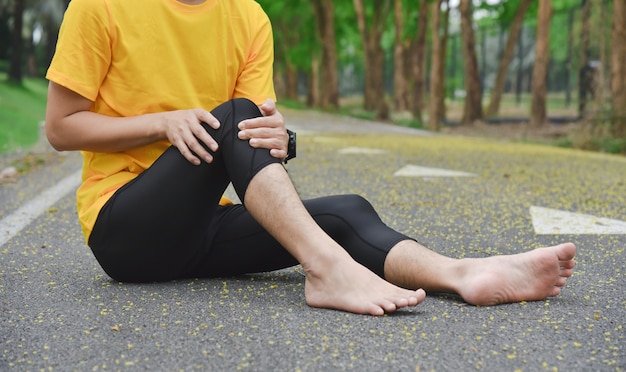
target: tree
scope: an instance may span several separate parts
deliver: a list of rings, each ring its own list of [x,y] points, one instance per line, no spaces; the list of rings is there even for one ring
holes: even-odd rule
[[[591,0],[582,0],[581,17],[580,49],[579,72],[579,116],[583,117],[586,115],[587,97],[588,93],[593,91],[592,87],[587,83],[591,82],[589,71],[590,45],[591,23]]]
[[[69,1],[63,0],[55,0],[53,1],[46,1],[39,4],[39,22],[41,23],[44,34],[44,45],[43,62],[47,67],[51,61],[55,51],[57,39],[58,37],[59,27],[62,21],[64,12],[69,4]]]
[[[404,37],[404,13],[402,0],[394,0],[394,19],[395,29],[394,52],[394,106],[397,111],[404,111],[408,109],[409,105],[407,74],[406,61],[405,55],[407,52],[407,43]]]
[[[530,124],[533,127],[539,127],[545,125],[547,118],[546,100],[547,92],[547,77],[549,58],[549,41],[550,23],[552,15],[552,5],[551,0],[539,0],[536,43],[535,52],[535,61],[532,74],[531,101]]]
[[[475,121],[482,120],[483,116],[482,103],[482,91],[476,53],[474,32],[473,25],[473,14],[471,0],[461,0],[459,6],[461,17],[461,29],[462,35],[464,64],[466,96],[461,124],[466,125],[473,124]]]
[[[22,36],[24,5],[25,0],[14,0],[13,7],[13,19],[12,42],[12,49],[8,77],[10,82],[21,84],[23,77],[22,65],[23,51],[23,40]]]
[[[363,0],[353,0],[355,10],[357,17],[357,23],[364,51],[365,79],[364,106],[366,110],[375,110],[378,119],[387,119],[389,116],[389,108],[385,101],[385,95],[383,70],[384,66],[384,52],[381,43],[381,39],[384,31],[389,9],[389,0],[373,0],[373,7],[366,9]]]
[[[611,80],[612,106],[615,113],[612,128],[613,134],[619,138],[626,138],[626,40],[626,2],[622,0],[613,2],[613,20],[612,39],[611,62]]]
[[[494,116],[498,114],[502,95],[506,81],[506,78],[510,64],[513,59],[516,45],[517,44],[522,27],[525,15],[533,0],[521,0],[514,17],[510,25],[507,41],[500,61],[493,89],[491,95],[491,99],[487,111],[487,116]]]
[[[339,108],[339,95],[337,65],[336,44],[334,20],[334,12],[332,0],[312,0],[318,34],[322,47],[321,80],[321,89],[324,93],[320,95],[320,103],[323,108],[327,108],[331,107],[335,108]]]
[[[431,74],[431,79],[428,128],[436,132],[439,128],[439,122],[444,116],[444,112],[440,103],[444,101],[445,97],[444,87],[444,83],[441,77],[443,76],[442,72],[445,68],[445,48],[442,47],[441,38],[441,29],[440,24],[442,12],[441,7],[444,0],[437,0],[432,3],[432,51]]]
[[[317,71],[314,62],[318,60],[320,47],[314,32],[311,4],[309,0],[290,0],[291,4],[282,1],[258,0],[272,22],[275,50],[275,58],[274,69],[277,94],[292,100],[299,100],[298,77],[300,72],[306,73],[310,76]],[[312,104],[318,105],[319,90],[310,91],[319,87],[310,83],[308,97],[315,96],[316,100]]]
[[[425,67],[426,37],[428,26],[428,0],[420,0],[419,9],[417,15],[417,34],[411,43],[408,65],[412,66],[411,70],[413,83],[411,89],[411,95],[410,108],[414,118],[420,121],[422,120],[422,111],[424,98],[425,84]]]

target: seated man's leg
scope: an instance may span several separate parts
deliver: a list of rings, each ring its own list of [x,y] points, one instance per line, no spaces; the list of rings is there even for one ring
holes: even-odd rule
[[[354,312],[381,315],[401,307],[415,305],[424,299],[425,293],[421,290],[413,291],[400,288],[385,281],[360,264],[353,260],[348,253],[317,225],[302,203],[283,166],[273,161],[267,150],[255,151],[252,162],[249,157],[242,157],[241,153],[250,151],[247,141],[235,140],[236,132],[231,143],[220,143],[224,164],[235,189],[252,217],[302,265],[306,274],[305,293],[307,303],[312,306],[332,308]],[[246,100],[232,100],[233,112],[247,111],[253,103]],[[228,127],[235,127],[238,122],[244,119],[240,118]]]
[[[443,292],[460,294],[467,303],[479,305],[490,305],[513,302],[539,300],[558,295],[565,284],[567,278],[571,276],[574,265],[575,245],[568,243],[513,255],[457,260],[446,257],[429,250],[412,239],[386,226],[368,201],[356,195],[340,195],[305,201],[305,206],[317,223],[357,261],[393,284],[412,289],[421,288],[429,292]]]
[[[306,275],[305,290],[306,301],[310,306],[336,309],[365,314],[380,315],[402,307],[415,305],[424,300],[425,294],[422,290],[412,291],[403,289],[387,282],[351,258],[348,253],[317,225],[300,200],[284,168],[278,164],[271,164],[258,172],[250,182],[246,192],[244,204],[252,216],[286,249],[295,257],[302,266]]]
[[[573,273],[576,248],[573,244],[567,243],[545,248],[540,248],[518,254],[479,258],[453,259],[440,255],[413,241],[405,240],[393,247],[387,256],[384,266],[385,278],[394,284],[407,288],[424,288],[427,292],[452,293],[460,295],[466,302],[476,305],[492,305],[515,302],[541,300],[559,294],[566,281]]]
[[[217,200],[230,180],[250,213],[282,246],[302,264],[306,274],[305,297],[311,306],[332,308],[354,312],[381,315],[401,307],[415,305],[424,299],[424,292],[402,289],[385,281],[355,261],[316,224],[301,202],[283,166],[265,150],[251,148],[247,142],[238,139],[236,125],[242,120],[259,115],[258,108],[248,100],[233,100],[212,111],[223,125],[217,130],[205,126],[220,146],[212,163],[193,166],[172,148],[136,179],[118,191],[102,210],[90,239],[90,245],[99,261],[110,276],[119,280],[145,281],[166,280],[188,275],[189,266],[195,262],[203,243],[210,241],[207,231],[217,207]]]
[[[267,164],[281,162],[269,155],[267,150],[253,149],[244,141],[238,140],[236,124],[242,120],[262,115],[257,107],[252,103],[236,106],[235,101],[230,101],[217,107],[212,114],[223,124],[218,131],[204,125],[220,146],[212,163],[203,163],[197,166],[189,163],[173,145],[157,159],[153,165],[117,191],[101,210],[90,238],[89,245],[103,268],[113,279],[124,281],[159,281],[187,277],[197,258],[206,247],[206,242],[211,240],[211,225],[220,199],[231,179],[241,185],[256,171]],[[225,158],[229,159],[229,168],[225,163]],[[262,161],[253,162],[256,157]]]
[[[234,184],[251,215],[283,246],[301,263],[307,276],[305,292],[309,305],[334,308],[355,312],[376,314],[419,302],[424,298],[424,291],[407,292],[380,280],[361,265],[365,265],[394,284],[413,289],[424,288],[428,290],[458,293],[469,303],[486,304],[540,299],[557,294],[572,272],[575,248],[571,243],[511,256],[502,256],[485,259],[454,260],[437,254],[385,226],[370,205],[360,197],[340,197],[352,207],[342,209],[355,212],[341,217],[346,220],[350,219],[351,229],[357,234],[345,234],[346,227],[339,227],[339,233],[331,231],[338,224],[323,222],[319,215],[328,215],[331,209],[340,214],[335,202],[324,204],[320,214],[309,205],[305,209],[283,167],[278,164],[270,164],[252,175],[249,183]],[[339,244],[361,263],[354,261]],[[385,235],[385,239],[379,239],[378,235]]]

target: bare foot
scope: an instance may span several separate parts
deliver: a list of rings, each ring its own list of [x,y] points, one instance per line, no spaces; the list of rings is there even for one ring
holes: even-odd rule
[[[380,316],[404,307],[417,305],[423,301],[426,294],[422,289],[415,290],[409,290],[398,287],[384,280],[363,266],[356,262],[348,255],[341,254],[339,258],[329,259],[324,262],[317,262],[314,269],[311,264],[307,269],[303,267],[306,273],[305,292],[306,301],[308,306],[341,310],[359,314],[368,314]]]
[[[565,284],[567,278],[571,276],[575,264],[573,259],[577,249],[571,242],[554,246],[513,255],[494,256],[482,259],[467,259],[465,271],[457,291],[466,302],[476,305],[492,305],[524,301],[535,301],[558,295]]]

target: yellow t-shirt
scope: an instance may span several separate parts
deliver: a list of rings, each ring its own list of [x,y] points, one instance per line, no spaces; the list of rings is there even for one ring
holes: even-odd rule
[[[199,107],[209,110],[232,98],[245,97],[260,105],[268,98],[275,99],[272,77],[273,45],[271,26],[268,17],[254,0],[207,0],[199,5],[187,5],[174,0],[73,0],[68,7],[61,28],[56,52],[46,77],[92,101],[92,111],[108,116],[123,117],[166,111]],[[119,153],[83,152],[83,182],[76,193],[79,219],[87,241],[101,208],[116,190],[150,166],[170,145],[166,140]]]

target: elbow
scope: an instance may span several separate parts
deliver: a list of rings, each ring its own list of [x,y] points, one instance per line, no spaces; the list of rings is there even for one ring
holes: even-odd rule
[[[55,130],[55,127],[49,121],[45,121],[45,132],[48,143],[57,151],[66,151],[70,150],[67,145],[63,140],[63,136],[58,133],[58,130]]]

